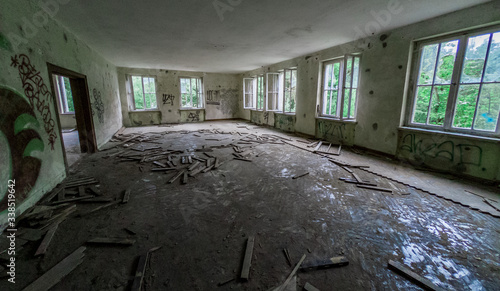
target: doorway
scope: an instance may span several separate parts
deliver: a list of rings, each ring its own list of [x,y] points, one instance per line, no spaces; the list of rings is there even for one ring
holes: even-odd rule
[[[93,122],[89,91],[86,76],[48,63],[47,65],[55,104],[54,105],[58,110],[57,119],[60,131],[61,143],[63,150],[64,159],[66,166],[66,170],[80,158],[85,153],[96,153],[97,147]]]

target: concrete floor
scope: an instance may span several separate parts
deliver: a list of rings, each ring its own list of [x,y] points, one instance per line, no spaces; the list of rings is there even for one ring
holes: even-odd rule
[[[76,131],[66,132],[62,132],[64,147],[65,149],[68,166],[71,166],[82,157],[80,146],[79,139],[78,131],[74,130]]]
[[[130,202],[84,217],[71,217],[59,226],[44,258],[32,258],[39,243],[28,242],[19,257],[18,282],[11,290],[20,290],[91,238],[100,236],[133,238],[137,243],[128,247],[98,247],[88,245],[84,262],[58,284],[52,290],[128,290],[140,255],[157,246],[162,247],[152,254],[146,273],[145,290],[267,290],[283,283],[292,269],[282,251],[287,248],[294,264],[306,253],[305,263],[341,255],[348,257],[349,265],[345,267],[301,273],[297,277],[297,291],[307,282],[322,290],[422,290],[415,285],[386,267],[389,260],[399,261],[443,288],[450,290],[497,290],[500,285],[500,220],[491,216],[369,173],[355,170],[362,178],[394,190],[393,194],[359,188],[341,181],[338,177],[349,177],[349,173],[322,157],[289,145],[264,144],[255,146],[251,163],[234,159],[232,147],[217,149],[209,153],[225,162],[219,169],[190,178],[187,186],[177,182],[167,184],[173,173],[151,172],[152,163],[122,162],[117,156],[107,157],[122,150],[117,148],[84,157],[72,167],[71,172],[98,178],[104,196],[121,199],[124,189],[132,189]],[[246,136],[190,132],[201,128],[261,134],[265,133],[284,134],[271,129],[236,121],[127,129],[124,133],[159,132],[162,149],[182,150],[230,144]],[[256,239],[249,282],[234,281],[220,287],[216,284],[236,277],[240,272],[246,241],[250,235],[255,235]],[[78,212],[94,208],[99,205],[77,204]],[[309,171],[308,176],[293,180],[291,176]],[[5,281],[0,281],[0,290],[7,290]],[[125,232],[124,227],[134,231],[135,235]],[[220,141],[206,141],[209,137]],[[202,158],[202,152],[194,152]]]

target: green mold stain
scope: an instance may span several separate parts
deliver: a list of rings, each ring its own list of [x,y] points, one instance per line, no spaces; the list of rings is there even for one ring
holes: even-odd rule
[[[2,48],[11,52],[13,52],[12,46],[10,42],[5,35],[0,32],[0,48]]]

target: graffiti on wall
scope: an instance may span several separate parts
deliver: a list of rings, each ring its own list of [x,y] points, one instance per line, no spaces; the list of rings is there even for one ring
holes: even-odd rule
[[[163,94],[163,105],[169,105],[173,106],[174,104],[175,96],[171,94]]]
[[[346,126],[347,125],[343,123],[341,124],[320,120],[319,122],[318,120],[318,134],[320,138],[327,140],[343,140],[347,139],[346,130],[347,132]]]
[[[51,149],[54,150],[54,146],[57,135],[55,132],[55,122],[52,116],[50,105],[50,101],[52,101],[52,97],[40,74],[31,63],[29,57],[23,54],[19,55],[16,55],[11,58],[11,66],[18,69],[23,86],[25,94],[28,99],[30,105],[33,110],[37,110],[41,115],[43,119],[45,132],[48,134],[48,144],[51,145]]]
[[[4,136],[9,148],[11,168],[8,162],[0,171],[10,171],[8,179],[15,180],[16,188],[16,199],[20,201],[24,200],[37,181],[42,163],[40,159],[31,156],[32,151],[44,151],[44,144],[39,134],[34,128],[38,129],[40,125],[37,120],[32,106],[27,102],[25,98],[16,92],[9,89],[0,87],[0,131]],[[0,195],[3,199],[0,202],[0,212],[7,208],[8,195]]]
[[[194,112],[189,113],[188,119],[192,122],[199,122],[200,120],[200,112],[198,111]]]
[[[294,130],[295,120],[295,116],[285,115],[278,114],[276,115],[275,116],[275,127],[283,130],[293,132]]]
[[[102,123],[104,122],[104,105],[102,101],[101,94],[97,89],[94,89],[93,92],[93,98],[92,115],[93,115],[97,114],[99,122]]]
[[[269,124],[269,112],[267,111],[265,111],[263,115],[264,119],[266,124]]]
[[[429,138],[422,138],[417,136],[416,134],[411,133],[405,135],[401,141],[400,150],[409,152],[410,153],[417,157],[423,158],[427,157],[432,159],[439,158],[444,159],[459,165],[466,165],[481,166],[483,162],[483,151],[481,147],[469,144],[457,144],[450,140],[436,140]]]

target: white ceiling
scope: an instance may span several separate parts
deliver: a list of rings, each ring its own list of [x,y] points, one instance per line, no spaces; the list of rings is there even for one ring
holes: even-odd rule
[[[365,24],[376,20],[372,12],[388,11],[388,3],[399,3],[402,13],[391,15],[391,19],[384,28],[385,31],[486,2],[490,0],[347,0],[310,0],[306,1],[280,0],[142,0],[73,0],[62,6],[56,17],[60,22],[115,65],[125,67],[233,73],[247,71],[355,40],[357,35],[355,27],[365,30]],[[232,10],[222,13],[223,21],[219,16],[213,3],[233,3]]]

